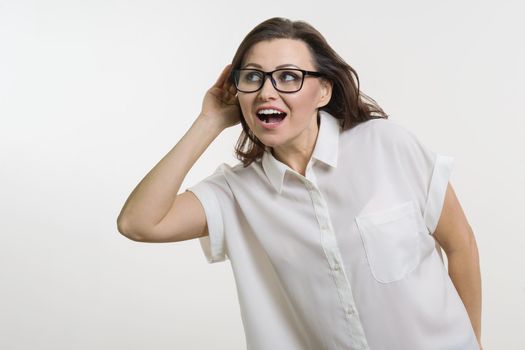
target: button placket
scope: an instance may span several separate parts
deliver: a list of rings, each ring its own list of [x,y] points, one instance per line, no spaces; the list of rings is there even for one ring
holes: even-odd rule
[[[312,169],[307,168],[306,173],[306,177],[302,177],[305,186],[309,193],[321,233],[321,243],[330,267],[331,273],[341,302],[342,310],[349,328],[349,332],[355,336],[352,348],[359,349],[369,349],[359,316],[356,309],[352,291],[350,284],[343,267],[343,264],[338,245],[337,240],[333,231],[327,204],[317,186],[316,178]]]
[[[354,309],[348,305],[347,305],[345,309],[346,314],[351,315],[354,313]]]

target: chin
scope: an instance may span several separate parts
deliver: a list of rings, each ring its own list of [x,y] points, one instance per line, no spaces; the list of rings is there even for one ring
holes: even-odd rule
[[[275,141],[270,140],[269,141],[267,137],[263,138],[262,138],[257,135],[255,135],[259,140],[259,141],[267,147],[274,147],[275,145]]]
[[[284,143],[277,140],[268,140],[268,138],[264,139],[259,138],[260,141],[267,147],[274,148],[282,145]]]

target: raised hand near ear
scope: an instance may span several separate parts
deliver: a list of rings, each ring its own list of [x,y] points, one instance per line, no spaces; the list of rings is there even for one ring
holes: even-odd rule
[[[241,113],[239,103],[236,95],[237,91],[234,85],[230,82],[229,78],[232,66],[228,63],[225,67],[215,83],[206,93],[202,105],[201,116],[212,119],[213,121],[218,123],[221,127],[226,128],[233,126],[240,123],[240,117]]]
[[[125,203],[117,220],[118,231],[132,240],[143,242],[176,242],[201,237],[208,234],[207,227],[206,214],[197,197],[189,191],[179,193],[182,182],[191,168],[211,143],[225,128],[235,125],[240,122],[240,108],[236,94],[236,88],[228,79],[232,66],[227,64],[215,84],[207,91],[203,101],[201,113],[195,120],[189,129],[177,143],[153,168],[136,187],[132,192]]]

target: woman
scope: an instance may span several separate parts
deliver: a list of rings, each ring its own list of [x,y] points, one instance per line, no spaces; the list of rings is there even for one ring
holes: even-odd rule
[[[230,259],[235,277],[248,349],[480,349],[481,282],[475,238],[449,181],[453,158],[434,153],[402,126],[390,120],[376,103],[360,92],[357,73],[333,51],[319,32],[305,22],[273,18],[258,25],[244,39],[233,59],[204,97],[201,114],[174,148],[151,170],[130,195],[118,219],[118,230],[131,239],[143,242],[171,242],[198,238],[209,263]],[[211,176],[178,195],[184,177],[209,144],[225,129],[241,122],[243,129],[235,150],[240,163],[233,167],[223,163]],[[440,246],[447,252],[449,275],[443,265]]]

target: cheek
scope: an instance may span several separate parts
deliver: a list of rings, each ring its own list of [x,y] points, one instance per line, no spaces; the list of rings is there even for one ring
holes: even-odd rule
[[[253,99],[250,98],[245,96],[238,95],[238,99],[240,107],[242,112],[245,117],[246,118],[249,114],[252,108]]]
[[[300,91],[303,93],[301,94],[289,97],[287,102],[292,110],[299,111],[305,111],[307,112],[315,109],[317,104],[318,94],[316,90],[312,89],[305,89]]]

